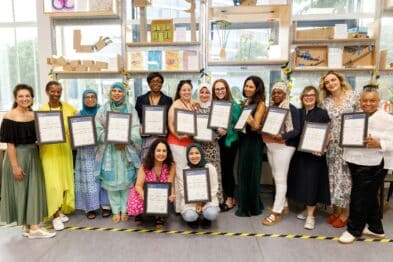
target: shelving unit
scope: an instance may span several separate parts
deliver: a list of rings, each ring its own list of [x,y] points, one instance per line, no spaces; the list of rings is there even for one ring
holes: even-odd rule
[[[81,18],[90,19],[90,18],[94,19],[98,17],[103,18],[119,18],[120,14],[119,9],[120,11],[119,4],[120,6],[119,0],[110,0],[106,1],[106,6],[101,10],[99,9],[89,10],[90,6],[88,8],[89,1],[83,0],[78,0],[70,1],[72,8],[68,7],[68,8],[64,6],[61,10],[58,6],[56,10],[53,6],[53,2],[50,0],[44,0],[44,14],[45,14],[52,18],[67,18],[72,19],[76,18],[80,19]],[[61,4],[61,1],[58,1],[58,4]]]

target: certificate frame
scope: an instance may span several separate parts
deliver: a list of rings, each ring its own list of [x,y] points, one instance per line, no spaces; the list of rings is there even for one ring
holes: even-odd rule
[[[210,176],[208,168],[195,168],[191,169],[183,169],[183,180],[184,190],[185,202],[186,204],[191,203],[206,202],[210,202],[211,200]],[[192,175],[199,175],[204,176],[206,180],[206,184],[207,198],[201,199],[190,199],[189,192],[189,186],[188,177]]]
[[[196,141],[203,142],[212,142],[214,139],[214,134],[213,130],[209,128],[207,124],[207,128],[210,129],[211,133],[212,134],[208,137],[210,138],[198,137],[199,132],[197,131],[199,130],[198,125],[198,118],[205,118],[209,119],[210,118],[210,114],[206,113],[197,113],[196,116],[196,133],[194,137],[195,142]]]
[[[247,105],[243,107],[240,115],[239,118],[234,127],[234,130],[240,131],[244,129],[245,128],[247,123],[247,119],[248,117],[245,119],[244,123],[240,123],[241,125],[241,127],[238,126],[239,121],[241,121],[241,117],[242,117],[244,111],[247,110],[251,110],[250,114],[247,114],[249,115],[247,116],[251,115],[252,111],[256,108],[256,105]]]
[[[353,113],[344,113],[341,115],[340,140],[340,146],[343,147],[363,148],[367,146],[364,140],[367,136],[368,128],[368,114],[364,112],[355,112]],[[344,141],[344,126],[346,121],[354,118],[359,119],[364,119],[363,128],[362,132],[363,138],[362,143],[356,144],[349,144]]]
[[[289,109],[281,108],[273,106],[269,107],[268,109],[262,125],[261,131],[263,134],[274,135],[278,135],[284,126],[285,120],[289,112]],[[278,132],[272,132],[266,131],[265,126],[268,121],[270,115],[274,113],[276,113],[283,114],[284,116],[279,126],[279,128],[275,127],[276,131],[278,128]]]
[[[163,105],[153,105],[155,106],[149,105],[143,105],[142,114],[143,118],[142,125],[142,135],[156,135],[160,136],[161,135],[165,135],[167,132],[167,124],[166,126],[167,120],[167,106]],[[162,123],[161,131],[159,132],[150,131],[146,130],[146,124],[145,119],[146,121],[146,115],[148,110],[155,111],[159,111],[159,110],[163,112],[163,116]]]
[[[311,153],[319,153],[323,154],[324,153],[324,149],[327,141],[329,130],[329,123],[325,123],[311,122],[306,121],[303,128],[298,149],[298,151],[306,152]],[[320,129],[324,132],[322,145],[321,146],[318,150],[314,150],[308,149],[304,147],[304,142],[306,138],[306,130],[310,128],[316,128]]]
[[[70,134],[70,137],[72,149],[76,149],[81,147],[90,146],[96,146],[97,144],[97,136],[95,122],[95,117],[91,115],[87,115],[89,116],[72,116],[68,117],[68,122]],[[79,145],[75,144],[74,130],[73,127],[76,122],[89,122],[91,125],[93,132],[92,134],[94,143],[90,143],[84,144]]]
[[[233,109],[233,105],[231,102],[227,101],[213,100],[211,104],[209,115],[209,118],[208,127],[214,129],[220,128],[229,129],[232,113]],[[212,124],[213,115],[216,114],[215,108],[217,105],[230,107],[230,109],[227,118],[226,124],[225,126],[215,125],[213,122]],[[221,115],[220,115],[219,118],[226,117]]]
[[[196,113],[193,111],[186,110],[180,109],[175,109],[174,113],[175,115],[174,119],[175,123],[175,132],[179,134],[185,135],[189,135],[194,136],[196,133]],[[180,113],[192,115],[193,119],[193,124],[194,126],[193,131],[187,132],[189,131],[180,131],[178,128],[178,114],[180,114]]]
[[[106,121],[106,122],[105,143],[110,144],[129,144],[130,142],[130,136],[132,121],[132,115],[131,113],[111,112],[107,112]],[[124,119],[124,118],[128,118],[127,131],[127,142],[126,140],[116,139],[110,139],[112,138],[108,137],[109,129],[110,118],[114,118],[113,117],[117,118],[116,117]]]
[[[167,182],[145,182],[144,185],[144,214],[147,215],[168,215],[169,211],[169,199],[171,187],[171,183]],[[166,200],[166,211],[161,212],[157,212],[149,211],[149,189],[151,189],[152,188],[159,188],[162,190],[166,191],[167,195]]]
[[[37,144],[41,145],[46,144],[53,144],[62,143],[66,142],[65,129],[63,119],[63,112],[61,111],[34,111],[35,122],[35,126],[37,139]],[[45,141],[41,135],[41,130],[40,117],[51,116],[57,117],[60,122],[61,133],[61,137],[57,137],[59,138],[54,140],[49,141]]]

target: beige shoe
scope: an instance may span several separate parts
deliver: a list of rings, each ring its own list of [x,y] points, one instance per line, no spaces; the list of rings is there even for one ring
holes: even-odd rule
[[[262,223],[264,225],[268,226],[272,226],[280,222],[282,217],[282,215],[277,213],[273,213],[275,212],[271,213],[268,217],[266,217]]]
[[[306,219],[304,227],[305,229],[312,230],[315,228],[315,217],[311,216],[307,216]]]
[[[57,234],[54,232],[50,232],[44,228],[40,228],[36,230],[30,230],[28,237],[29,239],[46,238],[51,238],[55,236]]]
[[[120,222],[120,214],[113,214],[112,219],[113,223],[117,224],[118,223]]]
[[[347,231],[345,231],[339,238],[339,240],[338,238],[339,243],[346,244],[350,244],[356,241],[357,239],[357,238]]]
[[[127,222],[128,220],[128,214],[124,213],[126,214],[121,214],[121,221],[123,222]]]

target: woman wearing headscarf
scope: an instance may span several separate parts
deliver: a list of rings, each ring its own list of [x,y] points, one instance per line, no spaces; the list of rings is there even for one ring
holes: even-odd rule
[[[285,109],[289,111],[284,122],[283,128],[279,134],[275,135],[270,135],[264,134],[263,139],[267,147],[268,160],[271,167],[272,173],[276,188],[274,202],[271,214],[264,219],[263,224],[269,226],[274,225],[280,222],[283,213],[288,213],[288,206],[286,198],[287,188],[287,178],[290,161],[296,149],[298,142],[298,138],[301,129],[298,109],[289,102],[289,97],[286,84],[282,82],[274,83],[272,90],[272,107],[277,107]]]
[[[97,132],[98,150],[96,157],[96,174],[101,181],[101,186],[107,191],[113,215],[112,219],[114,223],[124,222],[128,220],[127,208],[128,190],[134,180],[135,175],[137,170],[140,166],[139,154],[141,149],[141,138],[139,132],[139,120],[136,111],[132,105],[128,103],[125,86],[121,82],[116,82],[111,87],[109,95],[109,101],[104,104],[98,111],[95,119]],[[107,131],[106,121],[108,112],[127,113],[132,113],[132,121],[130,133],[130,141],[126,144],[110,144],[105,142],[105,134]]]
[[[204,152],[202,148],[199,144],[193,143],[186,148],[187,164],[186,169],[207,168],[209,172],[211,201],[209,202],[205,202],[191,203],[187,204],[185,203],[184,186],[184,182],[182,176],[178,178],[177,189],[180,206],[179,205],[179,210],[184,220],[188,223],[191,228],[198,228],[198,219],[200,214],[202,215],[201,226],[204,228],[209,228],[212,221],[216,219],[220,211],[217,197],[218,185],[217,172],[215,167],[211,163],[207,163]]]
[[[218,133],[214,133],[213,141],[209,142],[199,142],[204,152],[206,157],[206,161],[213,164],[217,171],[219,187],[218,194],[217,196],[219,200],[220,204],[224,202],[221,179],[220,149],[217,138],[219,138]],[[197,112],[199,113],[208,114],[210,110],[212,98],[212,89],[208,83],[201,83],[198,88],[197,92],[199,99],[199,104],[200,106]]]
[[[88,219],[94,219],[96,216],[96,210],[102,206],[103,209],[102,214],[103,217],[108,217],[110,214],[109,200],[106,191],[101,187],[101,183],[94,175],[95,168],[96,146],[86,146],[78,148],[76,156],[75,167],[75,187],[76,209],[84,210]],[[82,95],[82,109],[77,114],[77,116],[95,116],[99,108],[97,101],[97,94],[95,90],[91,89],[86,89]]]

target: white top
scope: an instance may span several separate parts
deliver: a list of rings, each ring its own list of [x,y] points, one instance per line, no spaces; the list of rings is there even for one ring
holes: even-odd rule
[[[384,160],[384,169],[393,169],[393,116],[381,110],[378,110],[368,118],[368,134],[372,137],[379,140],[381,145],[381,149],[371,148],[344,148],[344,152],[343,157],[345,161],[356,164],[366,166],[375,166],[380,164],[383,158]]]
[[[211,197],[211,201],[206,203],[203,207],[203,210],[208,207],[213,206],[217,206],[218,208],[218,200],[217,196],[218,188],[218,178],[216,169],[212,164],[208,163],[204,166],[209,170],[210,183]],[[176,177],[177,181],[177,186],[180,186],[179,187],[176,191],[178,192],[177,197],[179,200],[180,204],[179,209],[180,213],[182,213],[187,210],[190,209],[195,210],[196,208],[196,203],[192,203],[186,204],[185,201],[184,189],[183,176],[178,176]],[[189,169],[188,165],[185,169]]]

